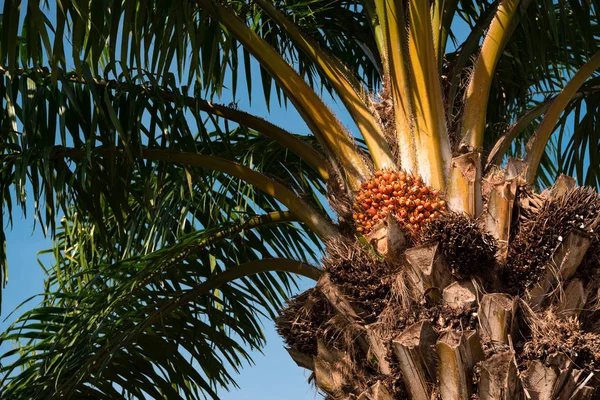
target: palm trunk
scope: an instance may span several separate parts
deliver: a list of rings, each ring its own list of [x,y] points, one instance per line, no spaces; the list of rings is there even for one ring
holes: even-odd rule
[[[293,300],[278,320],[278,328],[288,344],[290,355],[300,366],[312,370],[314,382],[328,399],[446,399],[599,399],[596,371],[600,366],[600,316],[597,312],[600,264],[598,238],[595,232],[600,195],[587,189],[570,187],[562,178],[553,189],[543,195],[534,195],[523,189],[511,194],[518,185],[508,182],[496,182],[487,193],[487,216],[478,221],[450,214],[430,225],[423,233],[410,239],[411,247],[391,217],[367,236],[375,248],[369,249],[352,239],[329,243],[323,264],[327,272],[316,286]],[[490,216],[499,210],[514,221],[511,229]]]

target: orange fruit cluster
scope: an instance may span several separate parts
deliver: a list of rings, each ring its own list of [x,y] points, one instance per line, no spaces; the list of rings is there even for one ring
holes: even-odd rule
[[[446,201],[439,198],[439,191],[425,185],[421,177],[411,175],[401,171],[397,172],[384,170],[375,172],[374,177],[370,180],[363,183],[360,192],[356,197],[353,209],[353,218],[355,222],[357,233],[366,234],[380,221],[384,220],[389,212],[409,229],[416,231],[420,230],[426,222],[434,218],[438,218],[446,209]]]

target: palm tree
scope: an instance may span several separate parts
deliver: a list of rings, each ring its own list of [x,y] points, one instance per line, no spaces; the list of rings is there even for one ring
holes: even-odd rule
[[[600,367],[598,302],[600,250],[597,232],[600,195],[560,173],[576,174],[579,183],[597,187],[600,169],[598,161],[598,11],[597,1],[505,0],[475,2],[467,0],[228,1],[60,1],[53,5],[5,0],[0,45],[3,217],[11,224],[13,201],[26,211],[26,184],[34,200],[34,214],[53,239],[54,265],[47,267],[46,289],[40,305],[23,314],[2,336],[2,342],[15,341],[18,346],[1,356],[3,397],[25,399],[74,398],[218,398],[215,388],[233,385],[233,375],[264,342],[259,317],[275,318],[294,361],[313,372],[314,383],[331,399],[471,399],[590,399],[598,396],[595,372]],[[212,102],[227,88],[235,94],[242,75],[250,93],[255,75],[252,62],[258,62],[267,107],[274,92],[280,105],[289,103],[305,121],[311,135],[298,135],[235,107]],[[322,93],[331,92],[345,108],[356,127],[353,136],[324,103]],[[296,274],[316,280],[316,286],[286,303]],[[471,29],[465,39],[456,35],[456,23]],[[4,247],[0,246],[4,281],[7,277]]]

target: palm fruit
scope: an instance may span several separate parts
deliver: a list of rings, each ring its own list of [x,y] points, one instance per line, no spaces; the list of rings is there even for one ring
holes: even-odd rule
[[[446,201],[440,198],[439,191],[424,184],[422,177],[412,175],[402,171],[383,170],[375,172],[372,179],[363,183],[353,205],[353,216],[356,226],[356,231],[362,234],[368,234],[378,222],[384,220],[389,212],[396,217],[409,232],[419,231],[428,221],[439,217],[447,210]]]

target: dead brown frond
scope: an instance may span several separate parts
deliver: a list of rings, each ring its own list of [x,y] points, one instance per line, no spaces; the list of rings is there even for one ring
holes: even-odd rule
[[[279,316],[276,321],[276,327],[278,332],[283,338],[287,346],[304,354],[313,355],[317,355],[317,338],[326,336],[326,324],[333,314],[331,307],[319,291],[313,288],[308,290],[297,296],[289,300],[287,307],[281,310]]]
[[[522,305],[526,322],[530,330],[530,337],[523,347],[521,358],[527,360],[538,360],[545,361],[550,355],[562,353],[568,356],[575,364],[578,369],[592,371],[600,369],[600,334],[582,330],[580,321],[575,317],[560,318],[551,310],[547,310],[541,313],[535,313],[523,303]]]

